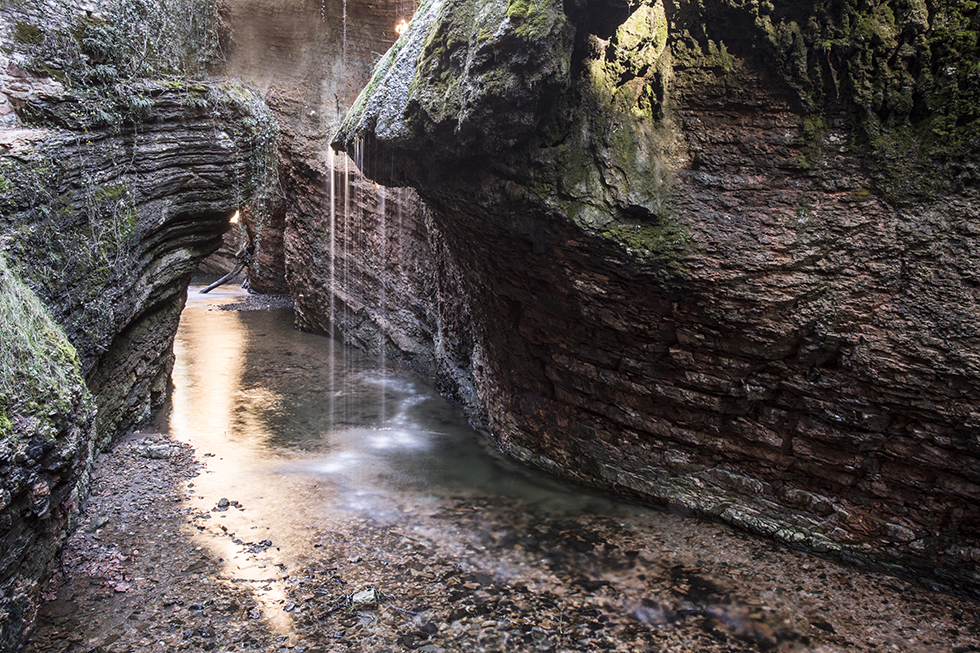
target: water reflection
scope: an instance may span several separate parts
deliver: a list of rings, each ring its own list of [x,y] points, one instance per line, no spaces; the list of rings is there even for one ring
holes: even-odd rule
[[[962,606],[897,581],[808,557],[712,524],[618,501],[528,470],[499,456],[467,424],[457,408],[412,374],[378,368],[378,361],[324,338],[293,330],[290,311],[225,312],[212,305],[240,298],[240,290],[220,290],[203,297],[192,289],[176,340],[173,402],[155,425],[194,447],[207,469],[186,486],[184,501],[188,532],[224,566],[220,581],[251,589],[268,623],[290,643],[322,642],[324,621],[367,650],[379,650],[371,642],[391,643],[410,617],[418,628],[428,619],[439,627],[411,635],[441,641],[447,650],[505,650],[551,645],[551,650],[806,651],[879,650],[879,643],[899,642],[901,650],[937,650],[929,640],[980,646],[980,640],[956,626]],[[364,619],[335,610],[343,597],[362,587],[378,587],[403,601]],[[917,624],[915,632],[895,625],[898,619]]]
[[[551,510],[563,505],[572,512],[591,509],[609,510],[612,506],[600,496],[571,490],[558,481],[533,473],[493,452],[479,433],[473,431],[457,407],[405,370],[380,372],[377,359],[317,336],[293,330],[289,311],[220,311],[197,299],[187,305],[176,344],[175,388],[170,427],[177,436],[206,449],[225,449],[221,457],[235,468],[321,475],[340,492],[346,488],[369,489],[405,500],[413,493],[505,495],[552,504]],[[330,362],[331,349],[340,360]],[[219,297],[205,302],[227,301]]]
[[[225,575],[236,582],[269,581],[256,586],[269,621],[287,635],[291,630],[291,616],[282,610],[283,596],[275,581],[286,578],[285,569],[315,557],[308,530],[358,515],[383,524],[405,523],[412,516],[435,512],[444,498],[508,496],[535,510],[575,514],[585,511],[615,512],[615,506],[602,496],[571,489],[559,481],[531,472],[494,453],[467,423],[458,408],[406,371],[380,370],[376,359],[318,336],[293,330],[290,310],[224,311],[217,306],[243,297],[241,290],[222,288],[203,296],[192,286],[175,343],[174,387],[170,407],[161,414],[159,425],[200,452],[208,470],[188,486],[189,511],[196,526],[195,536],[226,564]],[[466,536],[450,531],[431,534],[453,549],[452,539]]]

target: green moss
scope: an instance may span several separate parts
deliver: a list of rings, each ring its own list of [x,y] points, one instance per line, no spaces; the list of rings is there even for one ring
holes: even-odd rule
[[[688,29],[683,29],[671,39],[672,62],[676,68],[695,70],[702,69],[718,71],[722,73],[729,74],[738,70],[742,64],[741,60],[730,52],[723,41],[705,38],[703,43],[692,36]]]
[[[655,66],[667,43],[667,22],[662,2],[658,0],[653,5],[640,5],[617,30],[610,45],[612,51],[609,59],[616,62],[623,73],[632,76],[642,76]]]
[[[12,415],[19,415],[32,420],[35,433],[47,439],[53,439],[63,430],[61,421],[76,414],[80,401],[87,401],[76,352],[37,296],[8,268],[4,257],[0,255],[0,433],[7,433],[13,429]]]
[[[29,57],[26,68],[36,74],[43,74],[44,69],[60,71],[59,80],[68,82],[74,89],[111,86],[119,81],[130,81],[142,78],[201,77],[221,60],[218,44],[218,16],[216,0],[174,0],[164,3],[154,3],[143,0],[116,0],[102,7],[103,16],[97,17],[61,12],[61,3],[39,3],[36,24],[52,27],[44,29],[25,23],[14,25],[14,40]]]
[[[25,22],[17,22],[14,26],[13,38],[16,43],[27,45],[36,45],[42,43],[44,36],[44,31],[40,28]]]
[[[126,244],[136,230],[137,214],[135,201],[129,185],[117,183],[95,185],[60,195],[52,193],[66,173],[63,167],[67,163],[40,146],[28,160],[2,159],[0,173],[11,182],[15,192],[5,197],[0,205],[0,228],[5,237],[4,249],[16,272],[23,278],[52,306],[59,306],[59,318],[76,345],[87,351],[95,351],[112,332],[114,308],[106,289],[114,282],[117,272],[128,267],[131,254]]]
[[[807,169],[811,168],[816,160],[822,154],[823,141],[828,131],[828,127],[824,117],[817,115],[809,115],[802,120],[801,127],[802,136],[801,141],[802,148],[797,158],[797,164],[802,168]]]
[[[780,5],[770,9],[740,0],[719,0],[716,6],[705,6],[704,12],[724,12],[735,20],[749,20],[759,34],[753,40],[760,56],[797,94],[804,109],[817,114],[827,105],[845,103],[852,111],[853,144],[869,149],[874,159],[883,162],[884,180],[899,180],[907,173],[921,177],[924,169],[936,163],[969,172],[980,154],[980,21],[977,2],[968,0],[933,3],[926,0],[870,0],[860,3],[835,0],[818,0],[808,5]],[[903,181],[901,189],[893,185],[883,190],[898,195],[909,190]],[[934,175],[939,186],[958,175]],[[804,152],[800,163],[812,163],[811,152]],[[907,155],[913,157],[900,166],[897,159]],[[690,49],[674,47],[688,56]]]
[[[11,432],[13,425],[6,407],[3,403],[0,403],[0,437],[5,437]]]
[[[508,18],[517,24],[515,31],[517,35],[529,40],[537,40],[546,36],[550,31],[555,21],[553,4],[552,0],[508,0],[508,4],[506,14]]]
[[[371,96],[379,84],[381,84],[400,52],[407,42],[403,37],[391,46],[375,67],[371,78],[367,86],[361,91],[348,113],[351,116],[360,116],[364,111]]]
[[[865,188],[859,188],[851,193],[849,196],[849,200],[855,202],[861,202],[869,200],[873,197],[873,193],[869,189]]]
[[[665,217],[652,224],[613,223],[600,230],[600,235],[618,243],[640,258],[666,265],[674,273],[680,274],[684,272],[682,260],[690,241],[690,236],[684,228],[674,220]]]

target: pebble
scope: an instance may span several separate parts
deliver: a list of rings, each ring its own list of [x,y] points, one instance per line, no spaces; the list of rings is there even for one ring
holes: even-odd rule
[[[143,449],[140,454],[142,457],[152,459],[168,459],[171,455],[171,447],[167,444],[162,444],[158,445],[150,445]]]
[[[382,598],[380,592],[372,588],[367,588],[354,593],[351,597],[351,609],[356,610],[371,609],[377,607]]]

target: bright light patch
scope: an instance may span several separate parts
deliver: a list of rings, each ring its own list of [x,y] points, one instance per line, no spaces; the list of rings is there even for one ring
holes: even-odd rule
[[[395,29],[396,33],[400,36],[407,30],[408,26],[408,22],[404,19],[402,19],[396,24]]]
[[[230,219],[229,222],[232,224],[238,224],[239,222],[239,218],[240,212],[236,211]]]

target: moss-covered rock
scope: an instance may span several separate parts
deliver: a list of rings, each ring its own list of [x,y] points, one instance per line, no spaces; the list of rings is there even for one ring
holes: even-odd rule
[[[86,475],[92,452],[93,403],[81,376],[78,355],[40,300],[9,268],[0,254],[0,482],[0,551],[0,614],[0,649],[15,650],[26,628],[31,625],[43,580],[61,545],[80,495],[84,493]]]
[[[545,108],[540,91],[545,90],[545,97],[569,84],[571,30],[560,7],[549,1],[508,3],[504,0],[489,0],[477,3],[460,0],[432,0],[421,5],[405,34],[379,63],[371,82],[355,103],[341,130],[354,152],[354,141],[367,133],[382,138],[387,143],[428,141],[441,147],[451,145],[460,157],[477,157],[500,152],[518,145],[532,133]]]
[[[932,3],[921,0],[878,0],[867,4],[845,0],[824,0],[813,3],[747,3],[725,0],[704,9],[737,14],[743,27],[751,30],[751,48],[741,51],[742,56],[768,58],[771,70],[790,88],[805,111],[821,113],[844,102],[851,114],[853,145],[868,150],[879,165],[881,190],[895,200],[913,190],[925,193],[958,188],[962,184],[976,184],[978,172],[975,164],[980,156],[980,18],[976,1],[958,0],[948,3]],[[930,174],[929,167],[941,165],[948,171],[940,175]]]
[[[413,184],[431,208],[433,247],[449,261],[436,277],[445,288],[462,289],[471,324],[439,325],[439,338],[469,343],[451,362],[478,396],[482,419],[507,452],[552,471],[680,506],[777,538],[970,593],[980,594],[980,570],[970,552],[980,514],[980,463],[974,433],[980,415],[977,311],[978,100],[977,3],[965,0],[944,4],[906,0],[787,2],[724,0],[665,3],[612,0],[493,3],[477,1],[431,4],[417,16],[397,58],[384,64],[335,141],[350,152],[369,151],[361,169],[380,182]],[[539,30],[538,16],[562,28]],[[524,41],[528,29],[542,32],[534,43]]]
[[[163,5],[134,0],[115,0],[99,5],[104,14],[89,15],[71,0],[42,3],[3,3],[0,7],[0,110],[3,116],[0,143],[0,381],[0,581],[0,650],[14,650],[34,616],[39,592],[83,494],[93,451],[104,449],[116,435],[143,423],[165,399],[166,384],[173,362],[172,343],[192,270],[219,245],[230,217],[273,179],[277,128],[264,102],[251,89],[224,80],[189,81],[185,75],[204,73],[213,38],[213,3],[190,0]],[[9,28],[16,20],[44,27],[42,34]]]

